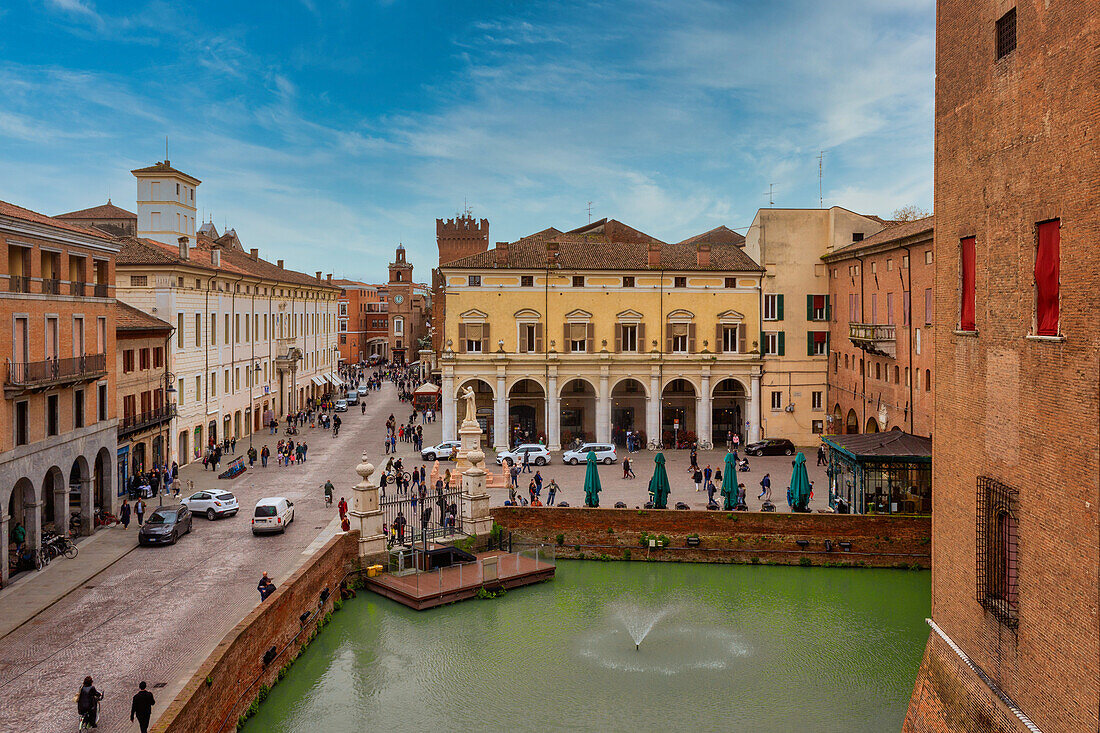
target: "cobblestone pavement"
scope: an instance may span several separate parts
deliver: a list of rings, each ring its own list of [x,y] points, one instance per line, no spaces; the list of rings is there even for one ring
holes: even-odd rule
[[[242,504],[239,515],[211,522],[196,516],[193,532],[171,547],[138,548],[0,640],[0,731],[74,731],[79,723],[73,700],[84,676],[91,674],[104,697],[100,731],[138,730],[129,720],[129,704],[140,680],[147,680],[157,700],[154,716],[161,713],[223,636],[260,602],[255,586],[261,573],[266,570],[278,586],[322,543],[314,543],[320,535],[331,536],[338,530],[336,507],[325,507],[321,485],[330,478],[337,487],[336,499],[343,495],[351,501],[351,487],[359,480],[354,471],[363,449],[371,449],[375,463],[385,420],[391,412],[402,418],[410,407],[399,402],[392,387],[369,396],[365,416],[358,408],[346,413],[339,438],[333,439],[329,431],[304,429],[301,436],[309,447],[307,463],[298,466],[258,468],[232,481],[221,481],[198,463],[181,468],[181,478],[194,480],[196,490],[215,486],[233,491]],[[295,502],[296,518],[284,535],[253,537],[250,531],[250,511],[259,497],[283,494]],[[5,610],[21,603],[18,592],[4,597]],[[257,446],[279,439],[265,432],[254,437]],[[112,528],[100,532],[131,533],[136,544],[136,523],[127,530]],[[243,455],[249,443],[238,440],[237,449]],[[400,452],[410,453],[408,444],[400,444]]]
[[[601,484],[600,507],[612,507],[620,500],[632,508],[641,507],[649,500],[648,482],[654,470],[653,453],[645,450],[631,454],[632,468],[637,478],[624,480],[621,461],[626,455],[625,449],[619,447],[617,454],[620,460],[615,465],[599,465]],[[761,492],[760,481],[769,472],[772,485],[772,500],[778,512],[790,512],[785,496],[791,475],[793,457],[781,456],[748,457],[750,472],[738,472],[738,482],[745,484],[749,511],[758,511],[762,503],[757,497]],[[527,497],[527,488],[536,471],[541,472],[545,484],[553,477],[560,486],[557,502],[567,501],[572,507],[583,506],[584,498],[583,485],[586,469],[585,463],[575,466],[561,464],[561,453],[553,453],[551,464],[541,467],[531,465],[531,473],[521,473],[518,482],[520,491]],[[669,507],[682,500],[693,509],[705,509],[707,505],[706,491],[696,492],[689,473],[690,456],[688,450],[666,450],[664,455],[671,488]],[[816,448],[805,448],[809,479],[814,485],[814,495],[809,507],[815,510],[828,508],[828,486],[824,466],[817,467]],[[700,452],[698,458],[700,467],[724,468],[725,449]],[[441,442],[441,423],[437,422],[425,426],[425,446]],[[508,497],[508,489],[504,488],[489,488],[492,506],[501,506]],[[496,465],[494,452],[487,450],[486,469],[499,476],[502,467]],[[370,448],[374,451],[382,450],[382,442],[380,437]],[[714,498],[720,505],[723,499],[717,491]],[[440,471],[445,470],[449,463],[440,462]],[[544,488],[541,500],[546,501],[547,495]],[[423,463],[417,459],[412,465]],[[397,417],[407,417],[407,412]]]

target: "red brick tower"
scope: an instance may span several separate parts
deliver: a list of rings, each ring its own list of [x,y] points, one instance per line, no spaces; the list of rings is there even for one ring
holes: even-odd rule
[[[485,219],[475,220],[468,211],[449,220],[437,219],[436,224],[438,253],[439,251],[438,265],[445,265],[467,256],[487,251],[489,244],[489,221]],[[445,296],[443,284],[437,269],[433,269],[432,278],[433,297],[432,310],[432,322],[435,327],[432,340],[432,347],[436,354],[440,353],[445,342],[443,331],[445,320]]]

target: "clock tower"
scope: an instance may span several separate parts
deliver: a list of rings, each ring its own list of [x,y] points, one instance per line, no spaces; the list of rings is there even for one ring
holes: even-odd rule
[[[400,243],[396,249],[395,260],[389,266],[388,298],[389,344],[389,352],[393,363],[399,364],[408,363],[408,354],[417,355],[417,346],[415,340],[416,332],[413,309],[413,266],[407,262],[405,248]]]

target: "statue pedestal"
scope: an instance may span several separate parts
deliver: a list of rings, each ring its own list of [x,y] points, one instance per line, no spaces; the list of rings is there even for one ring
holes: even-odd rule
[[[482,431],[479,424],[474,420],[466,419],[459,429],[460,448],[456,454],[455,464],[455,472],[463,474],[475,464],[467,457],[473,451],[481,451],[481,443]]]
[[[491,532],[493,520],[489,513],[489,496],[485,489],[487,472],[484,467],[484,454],[478,444],[465,455],[471,467],[462,472],[462,483],[461,510],[464,534],[486,536]],[[481,436],[479,428],[477,439]],[[463,429],[467,426],[464,422]]]
[[[362,480],[354,487],[352,506],[348,513],[351,526],[359,531],[359,558],[384,556],[386,549],[386,537],[382,530],[384,521],[379,501],[379,487],[370,479],[375,470],[364,451],[360,464],[355,468]]]

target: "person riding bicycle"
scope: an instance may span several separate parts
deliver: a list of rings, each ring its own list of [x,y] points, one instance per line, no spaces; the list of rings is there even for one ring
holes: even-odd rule
[[[334,487],[330,479],[324,485],[324,492],[326,505],[331,505],[332,503]]]
[[[333,419],[333,431],[334,438],[338,434],[342,421],[338,414]]]
[[[97,727],[98,711],[99,701],[103,699],[103,695],[94,687],[92,677],[87,675],[77,697],[78,712],[82,718],[81,727]]]

